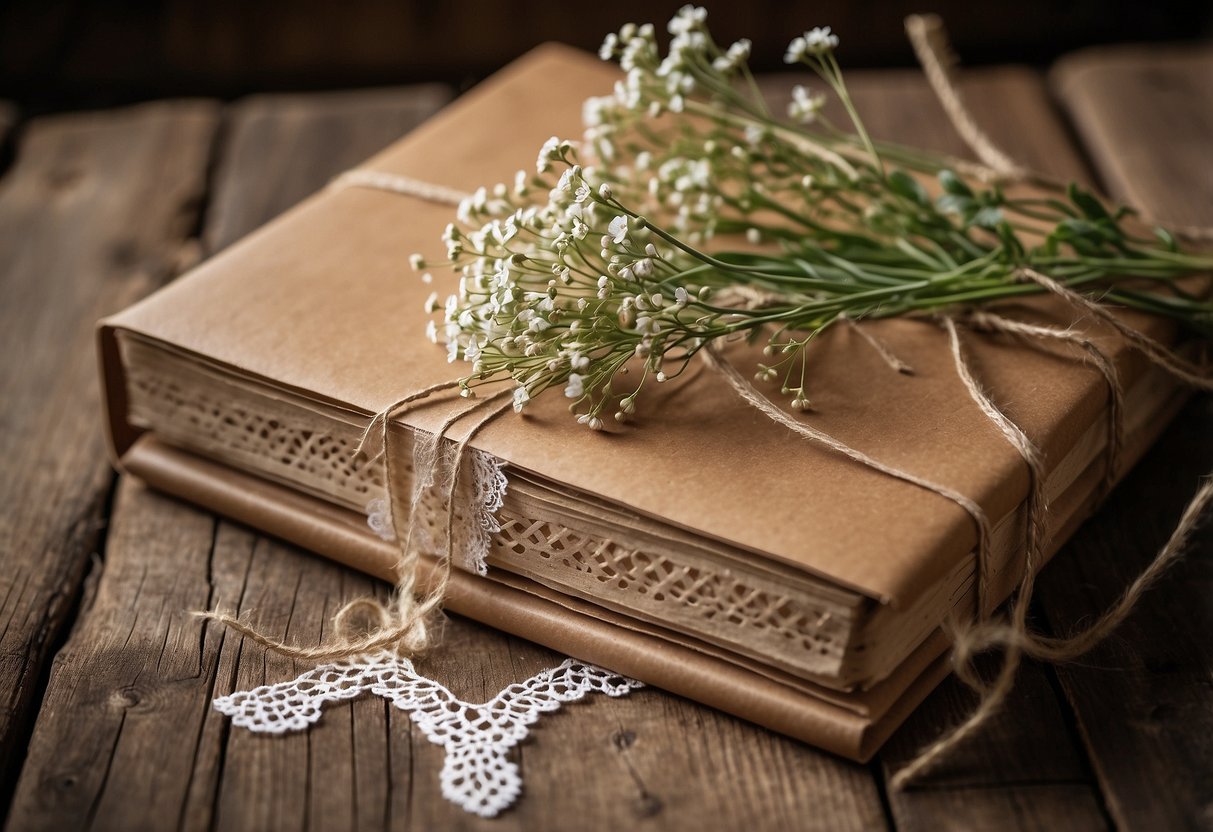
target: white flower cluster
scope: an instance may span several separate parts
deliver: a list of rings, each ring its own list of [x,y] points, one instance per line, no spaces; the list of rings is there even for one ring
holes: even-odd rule
[[[832,33],[830,27],[815,27],[792,40],[787,48],[784,60],[789,64],[799,63],[812,56],[821,56],[834,50],[839,44],[839,38]]]
[[[717,90],[741,72],[748,72],[746,65],[751,52],[751,41],[740,39],[724,50],[715,44],[706,28],[707,14],[705,8],[688,5],[681,8],[669,23],[668,30],[672,36],[666,56],[661,58],[657,47],[655,30],[651,25],[637,26],[628,23],[617,33],[608,34],[598,53],[604,60],[617,59],[626,76],[616,87],[614,105],[624,110],[658,116],[664,111],[683,112],[691,94],[704,89]],[[600,125],[611,120],[603,117],[601,102],[594,122]]]
[[[463,395],[505,370],[515,379],[514,407],[520,411],[544,389],[562,386],[584,424],[596,429],[604,426],[600,414],[611,401],[617,402],[616,418],[624,422],[635,409],[635,394],[648,376],[665,379],[664,363],[673,350],[685,353],[701,345],[696,300],[685,285],[670,280],[682,271],[685,255],[660,243],[643,221],[619,210],[608,183],[592,184],[587,171],[577,164],[573,144],[553,138],[540,151],[533,180],[524,174],[518,179],[548,192],[545,204],[527,204],[503,186],[478,192],[459,207],[460,220],[482,223],[469,232],[451,224],[444,235],[451,258],[461,273],[459,292],[446,299],[442,337],[450,360],[470,361],[473,371],[462,383]],[[615,392],[611,384],[637,361],[643,371],[634,391]],[[554,184],[544,177],[563,167]],[[437,305],[436,294],[427,301],[427,312]],[[440,338],[435,325],[430,338]]]
[[[823,94],[811,94],[803,85],[795,85],[792,91],[792,99],[788,107],[788,117],[802,124],[809,124],[816,120],[818,114],[825,105],[826,100]]]
[[[739,90],[749,74],[750,41],[743,39],[721,49],[707,31],[705,9],[687,5],[669,23],[670,47],[663,57],[653,25],[627,24],[604,40],[600,57],[617,60],[626,74],[611,94],[584,102],[585,143],[581,148],[553,137],[538,152],[535,175],[520,171],[512,186],[481,188],[459,206],[457,221],[444,234],[448,258],[460,273],[459,292],[446,300],[442,326],[431,323],[429,338],[446,344],[450,361],[465,360],[472,366],[461,387],[464,394],[507,373],[515,383],[514,406],[519,411],[548,387],[562,388],[581,422],[599,429],[608,406],[622,422],[635,411],[636,395],[649,378],[662,381],[677,374],[702,343],[736,330],[747,299],[711,305],[711,294],[750,277],[725,268],[695,248],[724,232],[741,234],[752,243],[777,242],[785,232],[753,217],[783,214],[794,218],[810,192],[824,192],[841,179],[827,156],[800,141],[786,142],[760,99]],[[825,98],[797,86],[788,114],[801,124],[815,120]],[[838,42],[828,29],[816,29],[797,39],[801,53],[822,52]],[[694,112],[697,126],[668,130],[668,113]],[[793,290],[786,295],[793,308],[812,299]],[[781,289],[776,274],[762,291],[768,296]],[[638,216],[641,211],[660,220],[660,229]],[[657,123],[667,130],[662,140],[652,139]],[[427,310],[437,308],[437,294],[427,300]]]

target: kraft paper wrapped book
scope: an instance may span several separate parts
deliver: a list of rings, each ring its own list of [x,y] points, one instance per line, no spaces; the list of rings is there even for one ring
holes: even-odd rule
[[[893,373],[847,329],[835,329],[816,346],[816,412],[802,418],[870,455],[971,496],[996,524],[991,557],[977,563],[973,522],[955,503],[817,448],[749,408],[717,377],[664,384],[650,402],[660,417],[600,435],[574,424],[558,397],[537,400],[524,418],[508,414],[486,426],[471,443],[484,457],[501,460],[509,485],[484,577],[457,571],[447,608],[856,759],[866,759],[947,672],[940,624],[950,612],[973,616],[980,597],[987,611],[1006,597],[1020,577],[1027,474],[1022,460],[972,402],[953,368],[944,333],[922,321],[889,321],[875,330],[918,371],[912,378]],[[408,270],[409,253],[434,249],[453,209],[412,197],[356,188],[331,189],[316,196],[162,291],[102,324],[99,343],[113,452],[118,465],[149,483],[368,572],[390,579],[397,545],[374,536],[365,519],[366,504],[383,493],[379,469],[353,462],[352,451],[370,416],[407,393],[456,376],[443,350],[425,342],[423,302],[431,290]],[[549,135],[578,135],[581,100],[610,89],[615,71],[584,54],[549,46],[523,58],[365,166],[463,190],[511,178]],[[1052,552],[1091,509],[1104,482],[1108,392],[1103,375],[1071,353],[970,336],[966,344],[984,382],[1046,454]],[[1111,337],[1100,340],[1126,388],[1126,442],[1121,471],[1142,453],[1183,400],[1177,387]],[[411,436],[434,431],[463,400],[427,400],[396,418],[398,471],[411,478]],[[1175,340],[1169,324],[1135,315],[1131,323],[1166,343]],[[1042,302],[1019,307],[1042,320],[1067,323],[1071,316]],[[442,508],[430,501],[416,519],[436,541]],[[455,510],[467,526],[478,497],[469,486]],[[757,360],[737,346],[730,356],[741,367]],[[448,439],[462,439],[467,427],[457,423]]]

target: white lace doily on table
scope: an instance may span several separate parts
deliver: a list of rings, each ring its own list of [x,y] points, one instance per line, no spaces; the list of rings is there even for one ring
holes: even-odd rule
[[[523,785],[517,766],[506,757],[510,749],[521,741],[541,713],[558,710],[563,703],[575,701],[594,691],[618,698],[643,684],[588,664],[571,659],[506,688],[485,704],[470,704],[457,699],[445,686],[417,674],[410,661],[384,653],[321,666],[288,682],[233,693],[216,699],[213,707],[232,718],[232,723],[255,732],[278,734],[306,729],[318,720],[326,703],[352,699],[368,691],[385,698],[409,716],[431,742],[445,747],[445,761],[440,775],[443,796],[467,811],[491,818],[515,802]]]

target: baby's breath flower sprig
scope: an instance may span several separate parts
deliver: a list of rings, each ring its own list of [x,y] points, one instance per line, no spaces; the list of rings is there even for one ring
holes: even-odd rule
[[[430,339],[446,343],[449,360],[470,363],[461,393],[508,378],[515,384],[515,410],[552,388],[562,389],[579,421],[598,430],[609,416],[628,421],[646,384],[675,378],[702,346],[724,337],[767,339],[756,379],[778,383],[794,409],[809,408],[808,345],[837,321],[919,314],[1041,291],[1039,284],[1019,279],[1024,269],[1036,270],[1089,297],[1169,315],[1213,336],[1213,303],[1177,288],[1176,278],[1213,267],[1213,258],[1182,252],[1165,230],[1144,238],[1125,229],[1123,211],[1114,211],[1077,186],[1039,196],[1009,197],[997,184],[979,185],[960,177],[944,159],[873,142],[849,96],[835,53],[840,41],[829,28],[815,28],[792,40],[785,60],[811,68],[848,113],[856,134],[844,134],[823,117],[824,95],[797,87],[785,122],[772,116],[748,68],[749,42],[742,39],[723,49],[710,37],[704,10],[687,5],[669,22],[670,48],[663,57],[652,25],[626,25],[603,41],[601,57],[618,60],[626,75],[611,96],[587,100],[583,112],[587,130],[581,146],[552,137],[539,151],[534,175],[521,170],[512,184],[478,189],[460,208],[444,235],[449,263],[460,276],[458,292],[447,298],[440,327],[431,321]],[[415,269],[440,266],[417,257]]]

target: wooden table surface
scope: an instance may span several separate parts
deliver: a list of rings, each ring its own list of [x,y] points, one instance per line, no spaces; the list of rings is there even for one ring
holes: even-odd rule
[[[522,799],[494,822],[468,816],[439,796],[441,751],[379,697],[331,707],[311,732],[274,738],[232,729],[209,705],[214,695],[290,678],[305,669],[188,614],[223,602],[298,642],[317,641],[341,601],[384,587],[274,539],[153,492],[108,467],[101,430],[91,326],[262,223],[431,115],[454,91],[430,86],[346,93],[158,102],[122,109],[27,118],[0,104],[0,127],[11,162],[0,178],[0,568],[0,804],[8,829],[650,829],[1213,829],[1213,536],[1207,531],[1115,636],[1081,660],[1059,667],[1027,664],[1006,712],[922,787],[899,793],[886,786],[900,762],[971,706],[974,698],[952,679],[938,689],[869,765],[857,765],[652,688],[615,701],[596,696],[543,719],[515,754],[526,779]],[[1213,224],[1213,50],[1105,50],[1085,90],[1052,97],[1048,75],[1016,67],[973,72],[963,84],[978,119],[1011,154],[1044,172],[1088,180],[1173,222]],[[1102,610],[1162,545],[1200,476],[1213,468],[1213,398],[1198,397],[1043,574],[1033,616],[1038,627],[1061,634]],[[453,617],[444,646],[419,667],[474,702],[559,660],[551,651]],[[911,144],[964,153],[917,72],[855,73],[856,96],[875,132]],[[1102,94],[1124,106],[1117,119],[1094,118],[1088,105]]]

